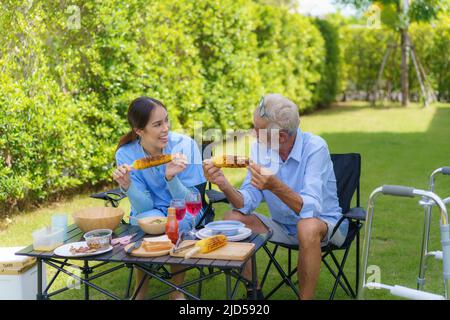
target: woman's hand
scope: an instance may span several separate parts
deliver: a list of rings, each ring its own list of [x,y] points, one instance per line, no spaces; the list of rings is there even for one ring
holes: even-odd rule
[[[227,180],[223,173],[221,169],[215,166],[214,165],[210,159],[208,159],[203,161],[203,169],[205,177],[208,181],[212,183],[217,185],[221,190],[226,185],[227,181]]]
[[[118,166],[116,170],[114,171],[113,176],[114,180],[125,190],[129,190],[128,189],[131,183],[130,174],[131,169],[132,171],[132,167],[126,164],[123,165],[119,166]]]
[[[165,176],[168,181],[172,180],[174,176],[183,171],[186,169],[188,162],[187,158],[184,154],[180,153],[176,153],[175,155],[174,153],[174,159],[166,165],[166,171]]]

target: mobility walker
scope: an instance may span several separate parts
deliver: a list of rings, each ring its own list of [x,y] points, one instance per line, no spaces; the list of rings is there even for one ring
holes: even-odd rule
[[[431,216],[433,206],[435,206],[435,202],[427,198],[423,198],[419,203],[425,208],[425,214],[423,234],[420,263],[418,279],[417,280],[417,289],[422,291],[425,284],[425,274],[427,267],[427,261],[429,257],[433,257],[438,260],[442,260],[442,251],[428,251],[429,237],[430,234]],[[434,192],[435,186],[435,179],[438,174],[450,175],[450,167],[444,167],[434,170],[429,179],[429,191]],[[444,204],[450,203],[450,197],[443,200]]]
[[[369,197],[362,255],[362,268],[360,268],[360,281],[357,299],[364,299],[365,290],[369,288],[379,288],[389,290],[392,295],[410,299],[427,300],[440,300],[449,299],[448,290],[450,275],[450,236],[447,211],[444,202],[437,195],[430,191],[416,189],[411,187],[388,185],[376,188]],[[405,197],[411,197],[420,196],[425,200],[434,202],[440,208],[440,224],[442,251],[444,290],[444,295],[440,295],[396,285],[392,286],[374,282],[366,283],[366,277],[368,262],[368,257],[370,245],[375,200],[380,194]]]

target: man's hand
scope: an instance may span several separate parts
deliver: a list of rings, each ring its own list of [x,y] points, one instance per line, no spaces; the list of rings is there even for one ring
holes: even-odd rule
[[[251,185],[260,190],[272,190],[279,184],[279,180],[269,169],[262,167],[255,163],[251,163],[248,168],[251,173]]]
[[[274,194],[284,203],[292,210],[298,215],[303,207],[303,198],[275,176],[269,169],[260,166],[256,164],[250,164],[249,167],[252,176],[251,181],[252,186],[260,190],[269,190]]]
[[[223,173],[221,169],[217,167],[215,167],[210,159],[208,159],[203,161],[203,169],[205,177],[208,181],[212,183],[217,185],[221,190],[227,183],[228,182]]]

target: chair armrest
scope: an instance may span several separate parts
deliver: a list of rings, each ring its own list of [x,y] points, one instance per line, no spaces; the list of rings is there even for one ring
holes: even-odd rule
[[[365,221],[366,217],[366,212],[363,208],[359,207],[351,208],[351,209],[343,215],[346,217],[352,219],[363,221]]]
[[[206,194],[208,198],[208,202],[211,204],[222,202],[225,203],[229,203],[227,199],[223,193],[216,190],[206,190]]]
[[[90,197],[107,201],[119,201],[128,196],[119,189],[121,188],[115,188],[117,189],[112,189],[107,191],[94,194],[91,194]]]

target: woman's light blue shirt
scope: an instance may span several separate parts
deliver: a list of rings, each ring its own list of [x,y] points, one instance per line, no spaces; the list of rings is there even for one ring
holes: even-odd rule
[[[170,205],[170,201],[175,198],[184,198],[189,189],[201,184],[206,181],[203,173],[201,155],[197,145],[194,140],[187,136],[173,132],[169,132],[169,141],[162,153],[167,154],[181,152],[188,158],[188,164],[185,170],[175,176],[172,180],[168,181],[165,178],[166,165],[159,166],[140,170],[133,170],[130,174],[131,183],[126,193],[131,204],[131,216],[140,218],[148,216],[167,216],[167,209]],[[124,164],[130,165],[136,160],[147,156],[138,139],[119,148],[116,153],[116,162],[118,166]],[[192,217],[187,213],[185,217],[180,223],[180,230],[185,229],[191,229],[193,224]],[[203,214],[203,211],[195,217],[197,222]],[[136,225],[137,220],[132,218],[131,223]]]

